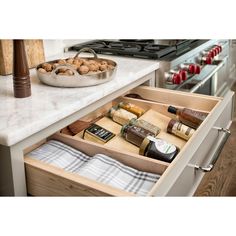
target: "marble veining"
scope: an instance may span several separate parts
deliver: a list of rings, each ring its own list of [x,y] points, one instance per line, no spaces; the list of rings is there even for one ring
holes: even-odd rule
[[[92,103],[97,101],[123,87],[137,80],[155,70],[159,68],[159,62],[152,60],[123,58],[112,56],[106,56],[102,55],[103,58],[109,58],[116,61],[118,65],[116,76],[113,80],[103,84],[91,87],[77,88],[64,88],[52,87],[42,84],[37,78],[35,69],[30,70],[32,93],[31,97],[20,99],[14,98],[13,93],[13,85],[12,76],[0,76],[0,144],[10,146],[39,131],[68,116]],[[70,52],[63,55],[65,58],[75,54]]]

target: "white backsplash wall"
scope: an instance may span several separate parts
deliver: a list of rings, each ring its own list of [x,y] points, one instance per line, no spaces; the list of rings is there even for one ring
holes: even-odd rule
[[[78,43],[82,43],[90,40],[88,39],[70,39],[72,40],[66,39],[67,40],[59,39],[60,40],[54,39],[46,39],[48,40],[43,40],[44,44],[44,50],[46,59],[62,53],[64,52],[64,48],[67,47],[74,45]]]

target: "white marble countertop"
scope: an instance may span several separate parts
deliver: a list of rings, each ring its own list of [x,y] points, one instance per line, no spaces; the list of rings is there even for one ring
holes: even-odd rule
[[[32,93],[31,97],[18,99],[13,96],[13,85],[12,76],[0,76],[0,144],[10,146],[15,144],[37,132],[66,117],[94,102],[95,102],[112,93],[136,81],[146,75],[159,68],[159,64],[156,60],[136,59],[102,55],[103,58],[109,58],[116,61],[118,65],[116,76],[112,81],[96,86],[80,88],[61,88],[51,87],[40,83],[36,75],[35,69],[30,70]],[[71,53],[65,53],[63,57],[69,57]],[[46,59],[48,60],[59,58],[63,55],[58,55],[58,57],[52,58]]]

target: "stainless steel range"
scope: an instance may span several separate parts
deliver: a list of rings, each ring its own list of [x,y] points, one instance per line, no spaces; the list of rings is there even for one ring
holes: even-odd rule
[[[229,85],[228,83],[229,69],[228,63],[229,51],[229,40],[208,40],[200,45],[178,57],[170,57],[169,60],[160,61],[160,70],[157,71],[156,80],[156,86],[161,87],[183,91],[193,92],[198,93],[217,96],[223,96],[227,90]]]
[[[227,82],[229,70],[228,66],[229,44],[229,40],[156,40],[152,39],[148,40],[130,39],[126,39],[122,40],[95,40],[75,45],[68,49],[77,51],[84,47],[90,47],[97,53],[103,54],[124,56],[158,60],[160,64],[160,69],[156,71],[156,77],[155,86],[171,89],[218,96],[223,96],[228,87],[228,82]]]

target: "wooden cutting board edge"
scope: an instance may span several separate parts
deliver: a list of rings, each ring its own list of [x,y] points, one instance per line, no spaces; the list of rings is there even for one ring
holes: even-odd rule
[[[26,39],[28,40],[25,40],[25,47],[28,63],[29,68],[32,68],[45,61],[45,54],[44,49],[43,40],[38,39],[30,40]],[[6,40],[0,40],[0,75],[7,75],[12,74],[13,58],[13,40],[9,40],[5,39]]]

